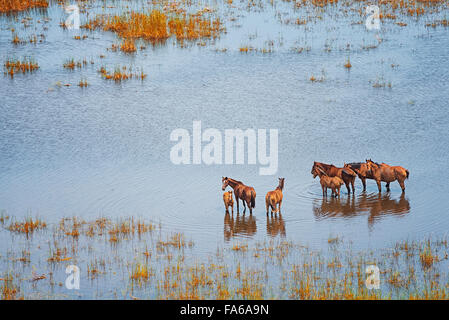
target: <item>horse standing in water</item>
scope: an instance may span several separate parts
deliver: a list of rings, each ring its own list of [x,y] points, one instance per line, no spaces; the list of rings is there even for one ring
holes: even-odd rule
[[[344,168],[349,168],[351,169],[357,174],[363,185],[363,191],[366,191],[366,179],[371,179],[375,180],[375,179],[372,174],[372,173],[368,168],[368,166],[366,162],[354,162],[356,163],[352,163],[344,164]]]
[[[330,177],[338,177],[343,180],[347,189],[349,195],[351,193],[350,184],[352,185],[352,193],[355,194],[355,189],[354,185],[356,174],[352,169],[347,167],[345,168],[338,168],[331,164],[326,164],[318,162],[314,162],[311,172],[314,178],[318,175],[320,175],[318,168],[324,171],[325,174]]]
[[[245,201],[250,211],[250,214],[252,214],[252,210],[255,206],[256,193],[253,187],[247,186],[240,181],[235,180],[231,178],[226,177],[222,177],[222,190],[224,191],[228,185],[232,188],[233,187],[237,205],[237,215],[239,212],[239,199],[241,199],[243,203],[244,209],[243,214],[246,210]]]
[[[390,191],[390,183],[397,180],[400,186],[401,186],[402,192],[405,192],[405,186],[404,181],[409,178],[409,171],[404,168],[400,166],[390,166],[384,163],[378,164],[374,162],[370,159],[366,160],[367,166],[369,171],[371,171],[373,177],[377,184],[379,192],[381,192],[381,181],[386,182],[387,193]]]
[[[281,206],[283,197],[282,191],[284,187],[284,182],[285,178],[279,178],[279,184],[277,188],[273,191],[269,191],[266,195],[265,200],[266,204],[267,216],[269,212],[269,208],[271,205],[271,214],[276,213],[280,213]]]
[[[337,176],[331,177],[328,176],[321,168],[317,166],[316,169],[318,171],[318,175],[320,178],[320,183],[322,187],[323,196],[327,196],[327,190],[329,187],[332,191],[332,195],[330,196],[340,197],[340,189],[342,184],[344,183],[342,179]],[[315,179],[316,175],[314,175]]]

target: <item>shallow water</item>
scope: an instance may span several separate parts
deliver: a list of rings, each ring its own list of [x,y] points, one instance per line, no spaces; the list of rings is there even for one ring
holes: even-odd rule
[[[9,28],[14,25],[22,36],[43,31],[43,23],[26,29],[9,17],[1,15],[0,58],[32,56],[41,67],[34,75],[0,76],[0,208],[13,217],[37,215],[49,222],[57,222],[61,217],[76,216],[89,219],[99,216],[117,217],[131,215],[161,222],[166,229],[183,232],[194,241],[197,253],[208,254],[220,246],[226,247],[237,241],[262,241],[271,237],[284,237],[319,249],[327,247],[329,237],[339,236],[362,250],[382,247],[394,241],[445,234],[449,227],[447,216],[449,186],[447,164],[449,129],[447,106],[449,65],[445,62],[449,52],[449,36],[446,28],[424,28],[424,21],[405,18],[409,25],[403,28],[386,21],[379,33],[382,41],[376,49],[365,50],[361,46],[377,43],[374,33],[366,30],[363,24],[354,26],[355,18],[341,16],[325,19],[337,9],[324,13],[325,18],[302,26],[281,24],[273,18],[274,12],[288,12],[287,16],[301,16],[301,11],[292,11],[289,3],[279,3],[275,9],[267,4],[261,12],[252,9],[234,22],[226,21],[228,33],[204,47],[181,48],[171,43],[138,51],[134,56],[105,50],[118,40],[113,33],[91,32],[86,40],[74,40],[71,32],[58,27],[65,14],[57,4],[45,11],[28,13],[35,21],[45,15],[51,18],[43,43],[13,46]],[[275,176],[260,176],[255,165],[175,165],[170,162],[170,132],[178,127],[192,130],[193,120],[201,120],[203,128],[279,129],[279,170]],[[374,181],[368,179],[366,192],[362,192],[361,182],[357,178],[355,197],[349,196],[343,187],[341,199],[323,198],[318,180],[309,174],[314,160],[342,166],[344,162],[363,161],[367,158],[407,168],[410,172],[404,195],[395,181],[390,192],[379,195]],[[221,176],[232,177],[254,187],[257,193],[254,215],[225,216],[222,199]],[[105,64],[109,68],[125,65],[143,69],[148,75],[144,81],[133,80],[119,84],[103,80],[96,71]],[[277,176],[286,178],[281,217],[267,217],[264,209],[264,193],[277,187]],[[72,56],[76,60],[86,58],[96,63],[80,70],[66,71],[61,65]],[[267,41],[274,41],[273,53],[239,53],[239,47],[248,45],[263,48]],[[91,85],[83,90],[76,85],[81,78],[86,78]],[[374,88],[375,81],[391,83],[391,88]],[[292,47],[311,47],[309,52],[295,53]],[[349,71],[342,66],[349,56],[353,67]],[[315,83],[308,80],[312,74],[325,80]],[[71,83],[71,87],[57,86],[57,82]],[[226,47],[226,52],[215,51]]]

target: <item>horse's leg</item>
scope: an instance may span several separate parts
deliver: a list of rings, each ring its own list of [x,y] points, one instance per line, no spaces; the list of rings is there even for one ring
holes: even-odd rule
[[[232,215],[233,215],[233,211],[234,205],[233,202],[231,206],[232,211]]]
[[[281,208],[282,200],[280,200],[279,203],[279,207],[278,210],[280,216],[281,213]]]
[[[355,178],[351,180],[352,189],[352,193],[355,194]]]
[[[386,184],[386,188],[387,192],[390,192],[390,182],[387,182]]]
[[[349,181],[344,181],[347,189],[348,195],[351,193],[349,185]]]
[[[266,213],[268,217],[269,211],[269,203],[266,199]]]
[[[244,207],[243,214],[245,214],[246,210],[245,200],[243,198],[242,201]]]
[[[361,180],[363,185],[363,191],[366,191],[366,178],[362,178]]]
[[[401,179],[400,181],[398,178],[398,182],[401,187],[403,193],[404,191],[405,193],[405,187],[404,180]]]
[[[376,180],[376,181],[378,188],[379,194],[381,191],[381,181],[380,180]]]
[[[238,215],[239,213],[239,199],[236,195],[237,212]]]
[[[252,213],[252,209],[250,200],[247,200],[247,205],[250,211],[250,216]]]

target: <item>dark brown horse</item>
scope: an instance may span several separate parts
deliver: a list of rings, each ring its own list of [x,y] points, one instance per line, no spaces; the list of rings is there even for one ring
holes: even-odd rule
[[[248,206],[251,214],[252,214],[252,210],[255,206],[256,193],[253,187],[247,186],[240,181],[235,180],[231,178],[226,177],[222,177],[222,190],[224,191],[228,185],[232,188],[233,187],[237,205],[237,213],[239,213],[239,199],[241,199],[243,203],[244,209],[243,214],[246,210],[245,201]]]
[[[384,163],[379,164],[374,162],[369,158],[366,162],[369,170],[376,181],[378,188],[379,192],[381,192],[381,181],[386,182],[387,191],[390,191],[390,183],[397,180],[403,192],[405,192],[405,186],[404,181],[409,178],[409,171],[404,168],[400,166],[390,166]]]
[[[357,175],[352,169],[347,167],[345,168],[338,168],[331,164],[326,164],[318,162],[314,162],[311,172],[314,178],[320,174],[319,168],[324,171],[327,176],[332,177],[338,177],[342,179],[346,186],[349,195],[351,193],[350,184],[352,185],[352,193],[354,194],[355,191],[354,182]]]
[[[368,168],[368,166],[366,162],[356,162],[352,163],[344,164],[344,168],[349,168],[351,169],[357,174],[363,185],[363,191],[366,191],[366,179],[372,179],[374,180],[372,173]]]

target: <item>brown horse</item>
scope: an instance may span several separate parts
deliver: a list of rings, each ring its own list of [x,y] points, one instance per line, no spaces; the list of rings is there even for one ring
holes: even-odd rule
[[[332,191],[332,192],[331,196],[340,197],[340,189],[342,184],[344,183],[342,179],[336,176],[332,177],[327,176],[327,175],[318,165],[316,168],[317,173],[320,178],[320,183],[322,188],[323,196],[327,196],[327,190],[329,187]],[[316,176],[315,174],[314,179]]]
[[[239,213],[239,199],[241,199],[243,203],[244,209],[243,214],[246,210],[245,201],[248,206],[251,214],[252,214],[252,210],[255,206],[256,193],[253,187],[247,186],[240,181],[235,180],[231,178],[226,177],[222,177],[222,190],[224,191],[228,185],[232,188],[233,187],[237,205],[237,213]]]
[[[311,172],[314,178],[319,174],[318,168],[320,168],[324,171],[327,176],[332,177],[336,176],[342,179],[346,187],[349,195],[351,193],[350,184],[352,185],[352,191],[353,195],[355,192],[354,182],[357,175],[352,169],[347,167],[345,168],[338,168],[331,164],[326,164],[318,162],[314,162]]]
[[[387,193],[390,191],[390,183],[397,180],[400,186],[401,186],[402,192],[405,192],[405,186],[404,181],[409,178],[409,171],[404,168],[400,166],[390,166],[384,163],[378,164],[374,162],[370,159],[366,160],[368,168],[377,184],[379,192],[381,192],[381,181],[386,182]]]
[[[233,195],[232,191],[228,191],[228,192],[223,193],[223,199],[226,210],[226,213],[230,213],[229,212],[228,208],[231,207],[232,211],[232,215],[233,213],[234,203],[233,199]]]
[[[282,191],[284,187],[284,182],[285,178],[279,178],[279,184],[277,188],[273,191],[269,191],[266,195],[265,200],[266,204],[267,216],[269,212],[269,208],[271,205],[271,214],[276,213],[280,213],[281,206],[283,197]]]
[[[373,175],[372,177],[372,173],[368,168],[368,166],[366,162],[356,162],[352,163],[344,164],[344,168],[349,168],[351,169],[357,174],[363,185],[363,191],[366,191],[366,179],[374,179]]]

